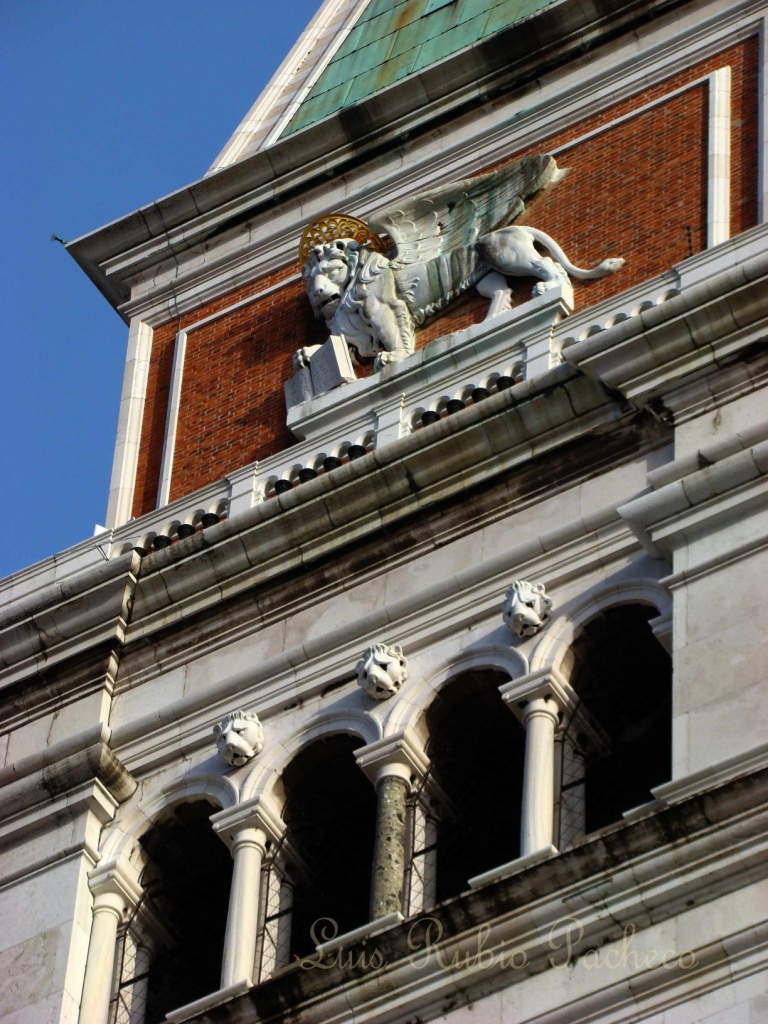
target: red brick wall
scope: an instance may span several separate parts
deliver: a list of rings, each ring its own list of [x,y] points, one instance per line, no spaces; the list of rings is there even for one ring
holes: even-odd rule
[[[628,264],[616,275],[597,282],[575,283],[576,306],[580,309],[655,275],[706,246],[707,84],[692,86],[680,95],[578,144],[574,140],[728,63],[732,72],[732,188],[731,233],[736,234],[757,223],[757,138],[758,42],[752,38],[538,144],[532,152],[558,150],[558,165],[570,168],[569,175],[528,209],[518,223],[530,223],[554,236],[577,266],[592,266],[607,256],[625,256]],[[313,318],[301,282],[296,282],[189,333],[176,444],[171,501],[220,478],[234,469],[289,447],[293,437],[286,431],[283,383],[291,372],[291,356],[298,347],[323,341],[322,328]],[[133,513],[138,515],[155,508],[176,331],[267,288],[297,271],[295,265],[254,282],[155,331],[141,443]],[[488,301],[469,293],[417,334],[417,346],[482,320]],[[514,288],[520,300],[530,294],[531,282],[520,281]]]

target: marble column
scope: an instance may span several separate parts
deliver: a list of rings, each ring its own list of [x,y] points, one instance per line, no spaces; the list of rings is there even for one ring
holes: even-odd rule
[[[500,687],[501,697],[522,723],[526,732],[526,737],[522,808],[520,857],[524,857],[553,848],[554,828],[554,801],[555,734],[562,714],[567,717],[578,707],[578,697],[555,668],[548,667],[534,671]]]
[[[259,918],[259,903],[262,861],[266,851],[267,835],[261,828],[246,826],[235,833],[231,847],[234,864],[225,938],[221,980],[221,987],[226,988],[240,981],[252,982]]]
[[[545,697],[528,701],[523,710],[523,721],[526,731],[525,759],[521,830],[521,856],[526,856],[551,846],[553,841],[555,730],[558,724],[559,707],[550,694]]]
[[[411,783],[401,775],[385,773],[377,781],[377,815],[370,902],[370,919],[374,920],[396,912],[403,913],[403,895],[405,883],[407,802]]]
[[[114,976],[118,929],[123,922],[128,911],[137,905],[141,896],[141,890],[130,868],[122,868],[113,861],[93,870],[89,875],[89,885],[94,896],[93,917],[79,1017],[80,1024],[107,1024]]]
[[[269,842],[277,844],[285,828],[284,824],[265,804],[262,798],[257,797],[240,805],[214,814],[211,819],[214,830],[230,847],[234,862],[222,964],[221,989],[243,982],[252,985],[260,919],[260,891],[263,859]]]
[[[394,915],[404,916],[404,896],[410,852],[407,848],[408,799],[413,781],[426,775],[428,762],[418,744],[402,731],[359,749],[356,753],[357,762],[377,788],[377,818],[370,902],[370,917],[372,921]]]

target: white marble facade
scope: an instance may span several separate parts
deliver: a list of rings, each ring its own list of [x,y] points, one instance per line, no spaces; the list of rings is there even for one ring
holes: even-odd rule
[[[233,868],[229,892],[216,894],[226,928],[215,982],[186,1005],[165,1006],[170,1021],[279,1020],[285,1003],[312,1021],[396,1021],[569,1021],[747,1024],[768,1020],[765,951],[768,700],[761,622],[768,610],[768,439],[761,344],[768,322],[766,231],[762,224],[569,321],[553,315],[549,300],[462,334],[452,352],[446,338],[369,378],[312,399],[299,414],[308,455],[331,450],[328,437],[357,441],[380,429],[371,454],[269,499],[263,467],[249,467],[189,505],[230,515],[186,543],[142,557],[126,548],[160,523],[167,509],[127,524],[125,493],[147,344],[165,306],[166,269],[134,280],[131,339],[109,534],[72,549],[1,584],[0,678],[7,697],[0,749],[0,1020],[13,1024],[156,1024],[144,1011],[154,963],[174,941],[157,898],[150,836],[180,808],[210,803],[203,825]],[[290,926],[302,906],[301,822],[290,801],[297,758],[337,736],[355,737],[354,764],[377,815],[379,864],[387,810],[403,811],[400,909],[320,942],[318,960],[296,949]],[[627,606],[646,608],[650,640],[673,659],[669,776],[607,826],[589,829],[587,765],[616,739],[601,715],[601,695],[584,697],[585,652],[600,653],[590,623],[615,621]],[[487,696],[522,745],[521,771],[496,781],[504,795],[492,811],[499,826],[519,815],[520,849],[465,878],[450,900],[442,899],[440,826],[458,812],[436,752],[445,724],[438,705],[459,679],[492,680]],[[641,48],[647,73],[662,78],[690,52],[716,52],[765,17],[762,3],[681,4],[674,25],[650,26],[599,53],[592,73],[634,82]],[[305,213],[287,204],[270,208],[274,231],[255,255],[229,235],[204,272],[193,249],[186,252],[180,306],[227,290],[233,266],[279,267]],[[518,360],[530,370],[516,385],[423,429],[412,424],[430,403],[510,367]],[[441,161],[464,173],[473,145],[483,163],[485,120],[415,154],[412,187],[430,184]],[[346,184],[361,202],[382,208],[403,188],[398,165],[358,169]],[[515,581],[542,586],[535,630],[505,625],[501,605]],[[376,650],[398,654],[384,700],[364,684]],[[358,783],[319,796],[344,843],[344,803]],[[567,67],[541,86],[565,110],[575,71]],[[514,487],[535,457],[545,483]],[[487,113],[501,133],[513,108]],[[571,444],[591,438],[595,443],[574,460]],[[509,325],[545,324],[521,338]],[[278,452],[266,479],[282,472]],[[324,207],[337,198],[330,177]]]

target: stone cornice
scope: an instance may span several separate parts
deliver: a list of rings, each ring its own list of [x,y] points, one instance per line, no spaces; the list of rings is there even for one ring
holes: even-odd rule
[[[699,377],[711,372],[713,363],[727,360],[764,335],[764,321],[768,307],[766,280],[768,276],[768,253],[763,251],[736,264],[714,272],[709,278],[691,285],[662,304],[641,312],[565,349],[563,355],[566,361],[623,395],[636,407],[643,407],[666,396]],[[762,238],[763,229],[758,229],[755,238]]]
[[[105,642],[123,640],[138,572],[141,562],[136,552],[127,557],[111,560],[38,590],[27,598],[11,602],[0,614],[0,686],[6,687],[36,671],[47,670],[65,659],[71,659]]]
[[[230,595],[342,549],[380,527],[393,524],[440,501],[584,435],[620,421],[627,413],[600,385],[563,366],[466,409],[261,504],[180,543],[145,557],[134,597],[132,620],[125,639],[129,642],[177,620],[197,612],[222,596],[222,579]]]
[[[719,555],[723,560],[745,542],[749,543],[744,522],[750,513],[768,508],[768,440],[721,459],[620,507],[617,511],[628,523],[649,552],[656,556],[668,556],[681,547],[689,549],[691,539],[704,530],[711,531],[716,524],[737,519],[743,523],[742,529]],[[707,566],[712,568],[717,561],[712,562],[712,551],[708,550]],[[751,543],[752,551],[762,544],[755,537]],[[687,565],[687,573],[693,569],[693,565]]]
[[[640,551],[640,545],[612,508],[605,508],[526,542],[511,546],[487,561],[467,567],[411,595],[387,602],[375,611],[350,620],[312,640],[197,688],[196,693],[115,730],[114,743],[137,775],[172,759],[181,749],[190,752],[209,742],[207,729],[212,715],[226,712],[235,696],[242,701],[257,700],[263,721],[297,698],[306,703],[328,686],[329,681],[343,680],[346,669],[339,666],[354,664],[362,645],[372,635],[395,632],[404,645],[414,651],[460,632],[491,616],[498,617],[504,587],[510,575],[518,569],[540,575],[545,568],[554,586],[588,574]],[[196,649],[186,646],[181,661],[162,661],[162,671],[194,659]],[[248,620],[247,634],[255,633],[269,622],[257,613]],[[141,673],[142,684],[157,675],[161,669],[154,664]],[[177,738],[175,747],[169,747],[165,730],[173,722]],[[285,607],[275,614],[283,617],[291,612]],[[234,638],[226,635],[220,642],[223,646]]]
[[[90,781],[99,781],[115,804],[122,803],[132,795],[137,786],[136,781],[108,746],[110,731],[105,725],[100,724],[85,732],[62,741],[35,754],[30,755],[0,769],[0,805],[3,815],[14,815],[34,805],[51,801]]]

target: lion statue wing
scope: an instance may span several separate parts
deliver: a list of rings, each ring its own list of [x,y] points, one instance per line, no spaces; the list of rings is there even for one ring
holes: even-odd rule
[[[394,269],[427,262],[441,255],[470,245],[481,235],[512,222],[525,208],[525,199],[562,176],[553,157],[546,155],[537,155],[523,158],[497,170],[475,177],[454,182],[435,191],[411,198],[403,207],[385,211],[369,220],[370,227],[380,233],[386,232],[396,244],[396,250],[390,261]]]

